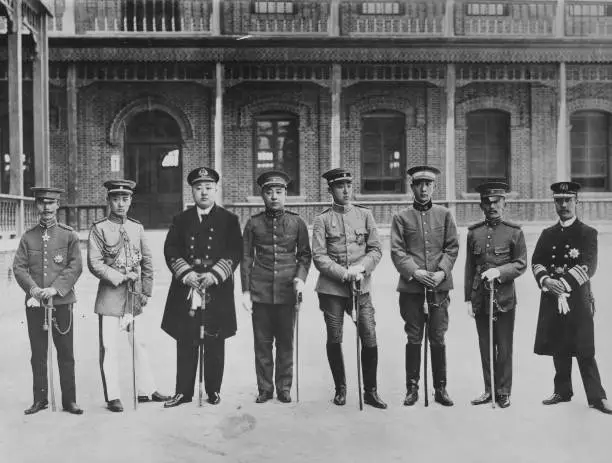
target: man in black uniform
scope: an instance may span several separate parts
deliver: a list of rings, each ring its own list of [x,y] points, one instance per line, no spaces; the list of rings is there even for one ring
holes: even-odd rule
[[[17,282],[26,294],[26,313],[29,337],[32,354],[31,359],[34,401],[31,407],[25,410],[25,414],[33,414],[48,407],[48,394],[47,349],[53,349],[48,344],[48,334],[43,328],[45,317],[45,310],[42,306],[49,298],[53,298],[54,311],[54,323],[46,328],[51,330],[57,353],[63,408],[67,412],[79,415],[83,413],[76,403],[76,395],[73,347],[73,317],[72,308],[77,299],[73,289],[82,272],[82,261],[78,236],[71,227],[57,222],[57,212],[59,205],[59,198],[63,190],[55,188],[34,187],[35,202],[39,215],[39,224],[27,231],[22,237],[13,262],[13,271]]]
[[[167,264],[173,275],[162,321],[162,329],[177,341],[177,361],[176,388],[174,397],[164,404],[166,408],[192,401],[198,360],[199,332],[199,318],[190,316],[190,309],[198,305],[199,289],[205,289],[207,301],[203,316],[205,329],[204,345],[204,381],[209,404],[220,403],[220,391],[224,369],[225,349],[225,339],[234,335],[237,329],[236,322],[233,275],[242,257],[242,235],[238,217],[215,203],[219,174],[213,169],[203,167],[191,171],[187,177],[196,205],[175,216],[164,245],[164,253]]]
[[[494,326],[493,337],[495,396],[500,408],[509,408],[512,382],[512,360],[516,299],[514,280],[526,271],[527,263],[527,254],[524,235],[519,225],[503,219],[503,213],[505,206],[505,197],[508,186],[500,182],[489,182],[480,185],[476,188],[481,197],[481,207],[486,219],[469,227],[467,239],[467,253],[465,269],[464,290],[465,299],[468,304],[468,313],[475,319],[478,336],[485,391],[481,396],[471,401],[473,405],[491,403],[492,396],[490,362],[489,303],[490,285],[494,285]]]
[[[594,300],[591,290],[590,281],[597,268],[598,236],[597,230],[576,219],[577,195],[581,185],[574,182],[558,182],[551,185],[559,222],[543,231],[538,240],[532,259],[532,272],[541,291],[540,305],[534,350],[535,354],[552,356],[555,368],[554,389],[552,396],[542,402],[547,406],[570,401],[573,394],[571,378],[572,356],[577,358],[589,406],[607,414],[612,414],[612,408],[608,402],[601,381],[595,358],[594,333]]]
[[[295,307],[297,295],[302,293],[312,259],[307,226],[301,217],[293,212],[285,210],[286,190],[291,180],[286,173],[279,171],[267,171],[257,178],[266,210],[251,217],[245,227],[243,237],[244,241],[241,274],[243,293],[243,305],[252,315],[258,395],[256,403],[264,403],[271,399],[275,386],[279,401],[286,403],[291,402],[290,392],[293,378],[293,337],[295,321]],[[276,346],[276,366],[274,360],[272,350],[273,342]]]

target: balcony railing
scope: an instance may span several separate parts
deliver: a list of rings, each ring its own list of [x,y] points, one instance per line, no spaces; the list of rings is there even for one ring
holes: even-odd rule
[[[33,198],[9,195],[4,194],[0,194],[0,239],[17,237],[30,227],[34,225],[38,220],[38,215]],[[23,218],[21,215],[21,210],[23,210]]]
[[[239,0],[169,0],[46,0],[55,15],[48,21],[51,35],[121,34],[158,36],[171,35],[239,35],[296,36],[337,35],[349,37],[447,37],[458,36],[467,38],[534,37],[612,38],[612,0],[565,0],[561,9],[559,0],[456,0],[452,1],[442,0],[291,0],[285,1]]]

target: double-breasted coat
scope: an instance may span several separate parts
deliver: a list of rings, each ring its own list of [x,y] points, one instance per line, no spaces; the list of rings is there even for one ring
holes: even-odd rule
[[[90,272],[99,280],[94,312],[99,315],[119,317],[132,310],[134,315],[138,315],[143,312],[138,298],[128,298],[129,287],[127,282],[123,282],[124,275],[130,272],[136,272],[139,277],[134,284],[134,291],[151,297],[153,288],[154,274],[151,251],[147,243],[144,228],[141,223],[134,219],[128,218],[124,221],[118,218],[108,217],[94,223],[91,228],[88,241],[88,254],[87,259]],[[128,307],[128,302],[133,303],[133,308]]]
[[[494,312],[499,311],[504,312],[515,309],[517,301],[514,280],[525,272],[527,265],[527,253],[524,235],[519,225],[502,219],[498,224],[493,225],[483,221],[472,225],[468,229],[464,284],[464,291],[465,301],[470,301],[475,314],[482,313],[489,313],[489,292],[480,275],[491,268],[496,268],[501,272],[494,288]]]
[[[532,270],[538,286],[542,289],[542,281],[547,277],[559,280],[569,289],[567,302],[570,310],[567,314],[560,314],[558,308],[558,298],[549,292],[542,291],[541,295],[534,350],[537,355],[567,355],[585,357],[591,357],[595,354],[594,341],[594,300],[591,290],[590,280],[595,273],[597,266],[598,238],[597,230],[576,219],[571,225],[564,227],[559,223],[544,230],[538,240],[532,259]]]
[[[191,305],[188,299],[190,288],[181,281],[190,271],[211,272],[220,283],[208,288],[206,308],[204,318],[207,332],[226,338],[233,336],[237,329],[234,295],[234,272],[239,264],[242,256],[242,235],[239,221],[236,215],[215,204],[207,216],[200,222],[197,207],[192,207],[174,217],[164,244],[164,254],[167,265],[173,276],[168,293],[161,328],[176,340],[198,340],[197,320],[189,315]]]

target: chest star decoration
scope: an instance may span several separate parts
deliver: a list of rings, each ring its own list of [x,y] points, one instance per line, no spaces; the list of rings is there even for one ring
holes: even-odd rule
[[[54,256],[53,261],[58,264],[62,262],[63,262],[63,256],[58,254],[59,255]]]
[[[579,257],[580,253],[578,249],[574,248],[571,248],[569,252],[569,257],[575,259]]]
[[[46,229],[42,236],[42,240],[45,242],[48,242],[50,238],[50,237],[47,232],[47,231]]]

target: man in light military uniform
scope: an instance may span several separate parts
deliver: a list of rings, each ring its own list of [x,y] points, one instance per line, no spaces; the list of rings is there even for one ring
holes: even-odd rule
[[[436,177],[440,172],[437,168],[429,166],[417,166],[406,171],[411,177],[411,188],[414,195],[413,205],[395,214],[392,220],[390,243],[392,260],[400,275],[398,286],[400,312],[405,324],[404,328],[407,335],[405,354],[406,384],[407,392],[404,402],[404,406],[413,406],[418,399],[418,390],[421,360],[421,345],[424,333],[425,315],[423,309],[426,289],[429,306],[429,311],[427,324],[431,356],[432,371],[435,393],[435,401],[445,406],[452,406],[453,403],[446,390],[447,383],[445,337],[448,326],[448,307],[450,303],[449,292],[453,287],[452,271],[458,254],[459,246],[457,230],[451,212],[446,208],[432,203]]]
[[[481,197],[480,206],[485,216],[485,220],[472,225],[468,228],[464,285],[464,294],[468,307],[468,313],[475,319],[478,336],[485,391],[481,396],[471,401],[473,405],[490,403],[492,399],[490,360],[490,334],[489,330],[490,298],[489,285],[494,285],[494,326],[493,337],[495,398],[501,408],[509,408],[512,383],[512,369],[513,335],[515,319],[516,295],[514,280],[524,273],[527,267],[527,253],[524,235],[519,225],[503,219],[507,184],[499,182],[486,182],[476,188]]]
[[[241,263],[241,276],[243,292],[243,305],[252,315],[258,395],[256,403],[264,403],[271,399],[275,386],[279,401],[285,403],[291,402],[290,392],[293,378],[293,339],[296,311],[296,297],[302,293],[312,259],[307,226],[298,214],[285,209],[286,189],[291,180],[285,172],[271,170],[261,174],[257,180],[266,209],[247,220],[243,235],[243,255]],[[273,342],[276,347],[276,365],[272,353]]]
[[[123,411],[120,395],[118,365],[118,337],[121,331],[130,329],[134,317],[141,314],[152,294],[153,284],[153,268],[151,252],[147,243],[144,229],[141,223],[127,216],[136,184],[130,180],[109,180],[103,184],[107,191],[107,199],[110,211],[109,216],[94,223],[91,228],[88,243],[88,267],[92,274],[100,280],[95,305],[95,313],[99,315],[100,364],[104,394],[108,410],[115,412]],[[136,386],[138,390],[138,402],[161,402],[169,399],[157,391],[142,335],[128,337],[135,351]]]
[[[57,212],[59,205],[59,198],[63,190],[55,188],[33,187],[35,202],[39,215],[39,224],[24,233],[14,258],[13,271],[17,282],[26,294],[26,316],[31,349],[31,364],[33,376],[33,390],[34,400],[32,406],[25,410],[25,415],[33,414],[48,407],[48,394],[47,349],[53,349],[48,344],[48,334],[43,328],[46,314],[42,304],[53,297],[54,315],[54,323],[46,328],[51,330],[57,353],[63,408],[67,412],[78,415],[83,413],[76,403],[76,395],[73,347],[73,305],[76,301],[74,287],[82,272],[82,261],[78,236],[71,227],[57,222]]]
[[[180,213],[174,217],[164,244],[164,254],[167,265],[173,276],[167,297],[161,328],[176,340],[177,358],[175,395],[163,405],[168,409],[192,401],[198,363],[200,339],[199,317],[190,316],[190,310],[199,304],[194,299],[202,288],[206,290],[206,307],[203,314],[204,331],[203,350],[204,369],[203,374],[208,403],[215,405],[221,402],[220,392],[225,364],[225,340],[235,335],[237,330],[234,295],[234,273],[242,256],[242,234],[238,217],[215,202],[218,189],[219,175],[214,169],[203,167],[192,170],[186,178],[191,187],[195,206]]]
[[[316,217],[313,226],[312,248],[314,264],[320,273],[316,286],[327,329],[327,355],[336,390],[333,402],[337,405],[344,405],[346,401],[346,382],[342,346],[344,313],[353,311],[351,287],[355,282],[360,282],[361,291],[358,296],[359,312],[358,326],[362,345],[361,353],[364,387],[364,403],[384,410],[387,406],[377,394],[377,376],[378,352],[375,325],[375,311],[371,298],[371,275],[382,257],[381,245],[375,221],[371,211],[364,207],[352,204],[353,189],[351,172],[338,167],[323,174],[328,183],[329,191],[333,198],[333,205]]]
[[[559,222],[543,231],[537,242],[532,259],[532,270],[537,283],[541,290],[541,295],[534,350],[535,354],[552,356],[555,368],[554,389],[553,395],[542,402],[547,406],[570,401],[573,394],[571,376],[573,356],[577,359],[589,406],[607,414],[612,414],[612,408],[607,400],[595,359],[594,322],[595,307],[590,282],[597,268],[598,231],[578,220],[576,216],[577,197],[580,186],[577,182],[558,182],[551,185]]]

